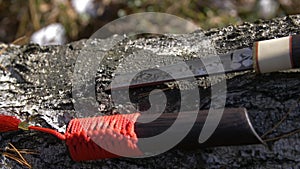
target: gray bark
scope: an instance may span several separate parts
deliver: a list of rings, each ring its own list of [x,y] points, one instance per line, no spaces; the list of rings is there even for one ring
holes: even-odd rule
[[[204,56],[212,53],[224,53],[231,50],[252,46],[254,41],[276,38],[300,33],[300,15],[272,19],[271,20],[213,29],[206,31],[201,31],[179,36],[167,35],[163,37],[140,38],[130,40],[126,39],[111,49],[106,49],[107,43],[114,43],[118,37],[114,37],[104,40],[97,40],[92,43],[85,40],[75,42],[62,46],[51,46],[41,47],[36,45],[16,46],[10,45],[0,58],[0,62],[7,70],[0,73],[0,114],[16,115],[23,120],[28,120],[33,124],[56,129],[63,132],[71,117],[84,117],[88,110],[75,111],[72,96],[72,82],[75,63],[80,52],[84,51],[96,54],[101,51],[107,52],[107,56],[100,65],[96,77],[96,85],[97,101],[101,104],[101,113],[110,114],[117,111],[121,113],[133,111],[135,105],[141,110],[149,108],[147,98],[141,97],[132,105],[123,101],[121,96],[117,106],[110,98],[110,94],[102,89],[109,84],[118,63],[126,57],[133,57],[138,54],[143,58],[136,63],[132,58],[130,64],[120,67],[120,71],[140,70],[144,64],[151,63],[169,64],[174,63],[176,59],[175,55],[187,60],[198,56],[192,51],[200,51],[201,45],[195,45],[192,49],[191,44],[203,44],[203,34],[213,41],[215,50],[201,51]],[[6,147],[9,142],[19,149],[31,149],[39,152],[35,155],[23,155],[34,168],[185,168],[300,168],[300,134],[297,133],[277,141],[268,143],[268,147],[261,145],[207,148],[207,149],[187,151],[181,150],[171,150],[165,153],[151,158],[137,159],[119,158],[77,163],[71,160],[65,143],[50,135],[34,132],[19,131],[0,134],[0,148]],[[278,129],[268,137],[274,137],[300,128],[300,120],[298,103],[300,92],[299,69],[259,75],[252,71],[230,74],[226,75],[227,90],[226,107],[245,107],[248,111],[255,130],[261,135],[273,126],[291,109],[291,113]],[[208,78],[198,78],[197,82],[201,95],[200,109],[208,109],[210,102],[210,86]],[[1,164],[3,168],[24,168],[14,160],[1,157]],[[173,98],[167,105],[166,112],[174,112],[178,110],[177,100]],[[157,49],[166,54],[163,58],[150,53],[151,49]],[[152,88],[145,88],[134,91],[133,95],[137,97],[139,93],[144,93]],[[165,92],[167,96],[173,96],[176,87]],[[183,85],[185,90],[189,90],[190,85]]]

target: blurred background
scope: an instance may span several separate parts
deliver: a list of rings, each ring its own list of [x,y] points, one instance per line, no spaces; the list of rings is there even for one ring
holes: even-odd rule
[[[0,42],[10,43],[24,36],[28,37],[29,41],[42,45],[57,44],[62,44],[81,39],[88,38],[103,25],[111,21],[123,16],[138,12],[163,12],[175,15],[191,21],[195,23],[204,29],[242,23],[246,21],[250,22],[259,19],[268,19],[280,16],[300,13],[300,0],[181,0],[177,1],[171,0],[0,0]]]

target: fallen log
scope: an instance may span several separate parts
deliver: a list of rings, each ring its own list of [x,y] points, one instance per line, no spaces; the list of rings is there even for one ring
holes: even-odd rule
[[[75,163],[71,158],[65,145],[54,137],[36,132],[29,132],[23,131],[4,133],[0,135],[0,148],[4,149],[11,143],[18,149],[28,149],[37,151],[37,154],[23,153],[24,157],[33,168],[90,168],[99,166],[109,168],[117,167],[122,168],[157,168],[161,167],[172,168],[231,168],[235,167],[252,168],[278,168],[299,167],[300,138],[297,132],[300,127],[299,118],[299,108],[298,104],[300,91],[299,86],[300,72],[296,70],[278,72],[258,75],[251,71],[226,75],[227,90],[226,107],[244,107],[248,110],[253,126],[260,136],[269,133],[264,139],[275,138],[282,135],[287,137],[268,142],[269,147],[262,145],[236,146],[210,148],[187,151],[183,150],[173,150],[157,156],[143,159],[132,159],[124,158]],[[48,46],[42,47],[35,45],[18,46],[2,44],[1,47],[7,49],[1,54],[0,62],[5,69],[0,72],[0,113],[3,114],[16,116],[23,120],[27,120],[34,124],[54,129],[60,132],[64,132],[67,124],[73,117],[84,117],[84,112],[74,110],[74,103],[72,97],[72,87],[73,71],[78,53],[88,41],[83,40],[62,46]],[[264,21],[260,20],[254,23],[245,23],[241,25],[231,26],[184,35],[174,40],[170,34],[163,37],[140,37],[122,42],[110,50],[108,59],[103,61],[96,75],[96,86],[97,100],[101,108],[99,112],[109,115],[117,112],[122,113],[128,113],[134,110],[133,104],[142,111],[149,109],[150,105],[147,95],[153,88],[143,88],[131,91],[131,99],[134,104],[124,103],[122,97],[118,98],[120,104],[116,105],[111,99],[110,93],[105,91],[113,76],[113,72],[121,57],[140,51],[140,47],[157,48],[157,44],[161,45],[188,39],[196,43],[201,43],[200,34],[211,38],[218,53],[224,53],[230,50],[251,46],[256,41],[283,37],[293,34],[300,34],[300,15],[296,15]],[[174,95],[178,94],[179,90],[177,86],[171,83],[155,86],[164,90],[168,101],[165,113],[177,113],[180,108]],[[211,79],[200,78],[196,81],[200,91],[200,109],[209,109],[211,101],[210,86]],[[22,168],[23,166],[6,155],[0,159],[3,168]],[[88,48],[95,53],[99,50],[107,51],[104,46],[109,40],[113,41],[115,37],[109,39],[96,41],[97,45],[103,48]],[[194,55],[181,53],[180,58],[189,59]],[[284,121],[274,130],[268,133],[280,120]],[[156,59],[150,54],[145,52],[144,57],[150,59]],[[183,84],[184,90],[189,90],[191,86]],[[134,62],[133,66],[138,70],[141,66]],[[169,57],[165,63],[173,62]],[[173,47],[165,45],[164,49]],[[123,91],[119,91],[120,97]],[[190,107],[183,107],[184,110]],[[126,67],[121,68],[126,71]]]

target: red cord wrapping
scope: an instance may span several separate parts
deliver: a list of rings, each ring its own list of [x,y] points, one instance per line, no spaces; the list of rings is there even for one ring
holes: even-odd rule
[[[67,130],[65,134],[66,143],[68,146],[71,156],[74,161],[81,161],[120,157],[120,156],[131,157],[141,156],[143,153],[139,149],[137,145],[138,140],[136,135],[134,131],[134,124],[136,120],[140,115],[138,112],[133,114],[127,114],[108,116],[104,116],[88,118],[75,119],[71,120],[68,126]]]
[[[96,160],[97,159],[110,158],[122,156],[127,157],[132,157],[141,156],[143,153],[139,149],[137,145],[138,139],[134,131],[134,124],[136,120],[140,115],[138,112],[133,114],[128,114],[108,116],[104,116],[88,118],[74,119],[70,121],[66,133],[62,134],[57,131],[52,129],[35,126],[28,126],[28,129],[33,130],[39,131],[51,134],[62,140],[65,140],[69,148],[70,154],[74,161]],[[12,131],[16,131],[20,128],[21,121],[15,117],[12,116],[0,115],[0,132]]]

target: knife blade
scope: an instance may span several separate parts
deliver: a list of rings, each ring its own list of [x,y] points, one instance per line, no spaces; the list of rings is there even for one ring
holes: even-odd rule
[[[300,68],[300,35],[291,35],[293,36],[255,42],[252,48],[249,47],[232,51],[218,56],[212,56],[208,58],[199,58],[191,60],[188,60],[183,63],[169,65],[158,68],[149,69],[138,72],[119,74],[113,81],[105,90],[120,89],[129,87],[130,88],[134,88],[155,85],[173,81],[175,76],[177,81],[187,79],[194,77],[201,77],[215,74],[237,72],[249,70],[254,70],[258,73],[264,73],[290,69],[293,68]],[[208,69],[212,69],[221,63],[224,69],[216,69],[213,71],[208,71]],[[188,71],[193,73],[184,73]],[[214,72],[211,74],[207,73],[209,72]]]

